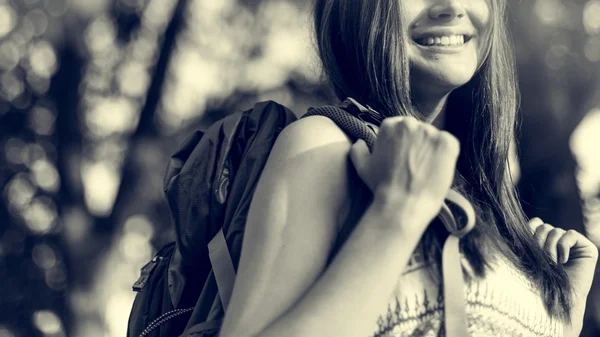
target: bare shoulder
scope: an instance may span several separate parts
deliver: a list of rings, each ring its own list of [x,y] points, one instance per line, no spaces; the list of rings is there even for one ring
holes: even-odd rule
[[[301,118],[284,129],[277,140],[274,150],[276,156],[280,151],[283,156],[288,158],[303,154],[308,151],[325,152],[335,151],[340,155],[346,156],[352,144],[350,138],[329,118],[322,116],[310,116],[305,118]]]

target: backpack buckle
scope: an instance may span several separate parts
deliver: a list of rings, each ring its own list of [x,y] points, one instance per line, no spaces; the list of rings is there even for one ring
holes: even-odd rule
[[[358,101],[351,97],[347,97],[344,101],[341,106],[347,109],[353,106],[359,111],[355,115],[364,122],[373,124],[380,125],[383,120],[383,118],[381,114],[372,108],[368,105],[361,105]]]
[[[137,292],[141,292],[148,281],[151,274],[154,269],[155,269],[159,262],[159,260],[162,260],[162,257],[158,256],[155,256],[152,260],[147,263],[141,270],[141,274],[137,281],[134,283],[132,287],[133,291]]]

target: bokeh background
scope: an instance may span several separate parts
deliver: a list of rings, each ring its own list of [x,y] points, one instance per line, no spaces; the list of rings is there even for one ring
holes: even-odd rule
[[[161,188],[162,176],[170,155],[187,134],[233,112],[248,109],[256,101],[271,99],[286,105],[300,115],[310,106],[331,102],[332,96],[324,85],[310,35],[310,0],[0,0],[0,337],[123,337],[134,294],[131,289],[141,267],[161,245],[173,239],[173,231]],[[600,246],[600,0],[509,0],[511,11],[509,21],[516,44],[522,100],[523,124],[517,147],[519,154],[515,171],[525,211],[559,227],[579,229]],[[596,277],[582,336],[600,336],[600,277]]]

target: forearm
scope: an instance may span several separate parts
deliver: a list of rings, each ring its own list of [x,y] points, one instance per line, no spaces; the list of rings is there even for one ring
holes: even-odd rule
[[[407,230],[402,228],[422,228],[426,226],[416,223],[431,220],[411,214],[410,207],[401,207],[385,198],[376,198],[371,205],[344,246],[328,268],[301,300],[294,306],[255,337],[286,336],[358,336],[363,337],[371,334],[377,318],[386,307],[399,278],[419,240],[422,232],[417,230]],[[399,222],[405,226],[398,226]]]
[[[582,331],[586,305],[585,300],[581,303],[576,303],[576,305],[572,307],[571,316],[571,323],[565,323],[564,328],[564,337],[579,337]]]

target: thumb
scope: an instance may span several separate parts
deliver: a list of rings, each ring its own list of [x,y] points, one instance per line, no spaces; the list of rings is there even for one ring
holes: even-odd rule
[[[353,164],[358,174],[362,177],[364,172],[366,168],[367,159],[370,154],[368,147],[365,141],[359,138],[352,146],[350,150],[350,157]]]

